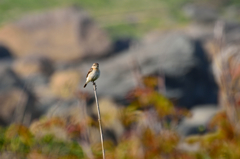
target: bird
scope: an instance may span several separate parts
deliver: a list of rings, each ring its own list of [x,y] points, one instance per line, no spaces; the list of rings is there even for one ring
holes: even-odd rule
[[[99,64],[97,63],[93,63],[92,67],[90,69],[87,74],[86,79],[86,81],[84,87],[85,88],[89,82],[93,82],[93,84],[95,84],[94,81],[98,79],[100,75]]]

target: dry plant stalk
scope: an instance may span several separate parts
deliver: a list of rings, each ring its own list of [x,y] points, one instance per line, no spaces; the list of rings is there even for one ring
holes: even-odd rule
[[[224,23],[220,21],[218,22],[217,22],[215,27],[214,30],[215,41],[216,49],[213,55],[216,75],[220,90],[220,96],[221,100],[220,102],[224,109],[225,109],[229,119],[233,126],[237,128],[238,131],[240,131],[239,119],[236,101],[234,93],[232,89],[233,88],[233,82],[232,84],[233,79],[230,72],[230,68],[229,63],[234,54],[236,51],[234,46],[228,47],[227,48],[225,42]],[[228,57],[227,55],[230,55],[231,53],[232,55]]]
[[[95,96],[96,103],[98,115],[99,127],[100,134],[101,140],[102,151],[103,159],[105,159],[105,153],[104,144],[103,141],[104,143],[103,135],[102,131],[101,118],[100,110],[97,96],[97,88],[95,87],[97,87],[95,82],[93,82],[93,88]]]

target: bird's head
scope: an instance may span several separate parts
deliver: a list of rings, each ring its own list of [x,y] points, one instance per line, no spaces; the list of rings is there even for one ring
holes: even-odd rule
[[[99,64],[98,63],[94,63],[92,66],[92,68],[96,68],[95,69],[99,68]]]

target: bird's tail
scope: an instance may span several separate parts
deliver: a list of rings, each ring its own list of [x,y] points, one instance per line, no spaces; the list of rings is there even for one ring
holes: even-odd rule
[[[87,83],[85,83],[84,88],[87,86]]]

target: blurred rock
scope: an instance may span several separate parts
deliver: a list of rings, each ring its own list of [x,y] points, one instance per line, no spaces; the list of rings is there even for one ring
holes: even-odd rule
[[[0,44],[0,59],[11,58],[12,58],[12,54],[9,49],[4,46],[1,46]]]
[[[223,41],[225,45],[239,45],[240,43],[240,24],[238,21],[234,20],[218,20],[211,24],[212,25],[207,25],[195,23],[193,23],[186,28],[185,33],[190,36],[196,39],[200,39],[205,43],[212,45],[212,43],[216,42],[216,33],[217,31],[219,35],[220,27],[224,28],[223,29]],[[213,48],[214,50],[218,50],[220,48]],[[218,47],[220,46],[216,46],[214,47]],[[211,48],[210,51],[211,53]]]
[[[18,108],[23,108],[25,104],[26,106],[27,100],[27,94],[23,91],[19,89],[15,88],[16,89],[13,89],[0,93],[0,104],[1,102],[0,111],[0,123],[1,125],[5,125],[10,124],[10,123],[15,121],[16,120],[14,117],[15,112],[17,109]]]
[[[23,122],[25,124],[29,124],[30,121],[36,117],[32,116],[35,110],[35,103],[37,102],[37,98],[32,90],[33,89],[21,79],[11,68],[11,61],[7,60],[5,60],[0,62],[0,101],[1,105],[0,106],[0,110],[3,114],[0,115],[0,124],[7,125],[11,123],[12,122],[21,122],[23,116],[24,115],[24,117]],[[24,112],[25,110],[25,116],[24,113]],[[26,112],[25,109],[26,107]]]
[[[114,40],[113,47],[113,52],[116,53],[127,50],[127,48],[128,50],[131,44],[132,40],[131,38],[124,37],[126,38],[120,38],[115,41]]]
[[[51,89],[56,95],[60,97],[67,98],[73,97],[74,93],[78,86],[78,84],[80,81],[80,79],[81,75],[79,71],[75,70],[66,70],[62,71],[58,71],[54,73],[51,77],[50,84]]]
[[[183,120],[179,125],[177,129],[180,134],[185,136],[190,135],[196,134],[205,133],[208,131],[208,127],[207,129],[208,124],[212,118],[220,109],[215,105],[200,105],[195,107],[191,110],[192,116],[193,117],[183,119]]]
[[[223,24],[225,37],[224,38],[226,39],[224,39],[227,44],[231,44],[232,45],[234,44],[239,45],[240,43],[240,26],[239,22],[229,21],[223,21]]]
[[[36,15],[27,16],[13,23],[3,26],[0,31],[0,42],[12,50],[14,55],[18,57],[22,57],[27,55],[36,54],[45,56],[55,61],[63,61],[80,60],[86,58],[95,57],[93,58],[101,57],[105,55],[110,52],[111,48],[111,43],[109,38],[105,32],[99,28],[86,12],[76,7],[71,7],[69,8],[56,10]]]
[[[136,86],[137,86],[137,80],[133,72],[133,67],[139,66],[142,75],[160,74],[164,73],[166,86],[166,97],[175,98],[179,99],[179,105],[181,105],[189,108],[195,105],[204,104],[217,104],[217,95],[218,89],[213,77],[208,59],[200,41],[190,38],[183,33],[173,32],[163,34],[157,38],[153,38],[152,42],[143,42],[134,48],[131,49],[109,59],[98,61],[100,65],[101,75],[97,81],[98,89],[98,94],[123,99],[127,92]],[[85,63],[80,66],[84,72],[87,72],[92,63]],[[90,85],[85,88],[92,92],[92,88]]]
[[[0,62],[0,92],[9,90],[13,88],[20,88],[27,87],[32,89],[33,90],[37,89],[40,87],[48,87],[48,76],[45,75],[40,72],[32,72],[34,74],[31,74],[30,72],[31,72],[31,68],[30,70],[29,75],[23,76],[18,75],[20,74],[15,73],[13,65],[17,63],[17,62],[10,59],[2,59]],[[20,71],[26,72],[24,69],[28,70],[29,68],[26,68],[22,67],[23,70]],[[26,67],[30,67],[32,66],[27,66],[26,64]],[[33,65],[35,65],[31,63],[32,62],[29,62]],[[36,64],[36,65],[40,66],[37,64]],[[47,70],[46,74],[48,72]],[[34,67],[37,68],[39,67]],[[18,69],[20,68],[15,68]],[[41,70],[36,70],[39,71]]]
[[[42,74],[48,76],[53,72],[53,66],[52,62],[48,59],[44,57],[38,56],[27,56],[16,60],[15,61],[13,65],[13,68],[15,72],[22,76],[30,76],[36,74]]]
[[[217,19],[219,15],[217,11],[217,10],[210,6],[204,5],[188,4],[183,8],[183,9],[186,15],[192,19],[192,20],[206,23],[213,22]]]
[[[13,62],[13,60],[9,59],[2,59],[0,62],[0,91],[5,91],[15,87],[17,84],[16,80],[14,78],[9,71],[11,68],[11,66]]]
[[[0,104],[1,102],[0,110],[3,114],[0,113],[0,125],[7,125],[13,122],[21,120],[23,113],[23,109],[22,108],[26,106],[27,118],[29,118],[28,122],[34,120],[32,119],[38,118],[59,103],[59,102],[65,106],[69,106],[69,102],[61,102],[59,96],[62,98],[72,98],[74,92],[77,87],[79,82],[80,76],[79,72],[75,70],[59,71],[52,75],[50,80],[48,76],[49,75],[45,75],[43,69],[40,68],[40,66],[49,66],[33,60],[43,60],[41,58],[32,60],[27,58],[27,60],[30,64],[25,66],[24,63],[22,68],[24,73],[22,74],[25,76],[18,76],[23,72],[17,74],[11,69],[13,64],[12,60],[1,60],[0,65]],[[35,70],[34,72],[28,71],[29,75],[28,76],[24,70],[26,66],[26,69],[31,68]],[[14,90],[20,90],[21,94]],[[37,65],[36,67],[33,65]],[[49,84],[49,80],[51,81]]]

